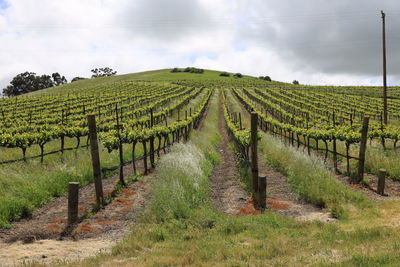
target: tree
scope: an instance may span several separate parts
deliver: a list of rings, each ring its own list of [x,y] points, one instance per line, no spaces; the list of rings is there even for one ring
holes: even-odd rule
[[[258,78],[266,81],[272,81],[270,77],[271,76],[261,76]]]
[[[87,79],[88,78],[80,77],[74,77],[71,81],[71,83],[74,82],[81,80]]]
[[[57,72],[51,75],[53,80],[54,86],[58,86],[64,84],[68,83],[67,82],[66,78],[64,77],[66,76],[62,76]]]
[[[109,76],[113,76],[117,74],[117,71],[115,71],[112,69],[108,67],[104,67],[106,68],[96,68],[91,70],[92,74],[93,72],[92,78],[103,77]]]
[[[226,72],[223,72],[218,75],[224,77],[229,77],[230,75],[230,74]]]
[[[233,75],[233,77],[237,78],[241,78],[244,76],[240,73],[237,73]]]
[[[10,81],[10,85],[3,89],[3,95],[10,97],[15,96],[34,91],[59,85],[67,83],[67,81],[64,76],[62,76],[58,73],[54,73],[50,76],[45,74],[40,76],[33,72],[27,72],[21,73],[16,76]]]
[[[292,83],[295,85],[299,85],[299,81],[295,80],[294,79]]]
[[[36,76],[36,85],[34,91],[46,88],[53,87],[54,85],[54,83],[52,77],[48,75],[42,75],[40,76]]]
[[[3,94],[9,97],[18,95],[37,90],[37,86],[38,82],[37,79],[36,74],[37,73],[25,71],[27,72],[21,73],[16,76],[11,80],[10,85],[3,89]]]

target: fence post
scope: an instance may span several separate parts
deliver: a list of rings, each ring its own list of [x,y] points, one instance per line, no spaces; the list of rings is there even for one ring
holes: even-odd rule
[[[261,210],[265,210],[266,206],[266,189],[267,185],[266,176],[265,174],[260,174],[260,176],[258,178],[258,204]]]
[[[364,174],[365,157],[366,151],[368,129],[369,119],[368,115],[363,118],[363,123],[362,127],[361,138],[360,147],[359,156],[358,173],[356,183],[360,183],[363,180]]]
[[[151,168],[155,168],[154,150],[154,136],[151,136],[149,142],[150,140],[150,152],[149,150],[150,156],[150,160]],[[154,125],[153,109],[151,109],[150,112],[150,127],[152,128]]]
[[[381,195],[384,195],[385,183],[386,175],[387,173],[385,169],[380,169],[378,173],[378,182],[377,193]]]
[[[257,147],[258,137],[257,133],[258,115],[256,112],[251,112],[251,160],[252,174],[253,188],[253,192],[256,193],[258,192],[258,162]]]
[[[78,216],[78,212],[79,192],[79,183],[77,182],[71,182],[69,183],[68,200],[68,226],[73,224],[77,222]]]
[[[97,205],[100,206],[103,204],[103,192],[101,176],[100,160],[97,136],[96,122],[95,115],[91,114],[87,116],[89,129],[90,144],[92,161],[94,179]]]

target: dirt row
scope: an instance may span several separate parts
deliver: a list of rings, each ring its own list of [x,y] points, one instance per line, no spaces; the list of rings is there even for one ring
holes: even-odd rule
[[[240,183],[240,175],[238,169],[236,156],[231,145],[232,143],[228,135],[222,109],[222,105],[220,104],[218,127],[221,138],[221,142],[218,149],[221,155],[220,163],[215,168],[210,179],[213,201],[216,208],[230,215],[235,215],[258,214],[261,212],[254,207],[254,202],[249,194]],[[267,207],[281,214],[287,215],[302,220],[316,220],[326,222],[335,221],[330,216],[328,212],[305,202],[302,198],[291,190],[290,185],[287,181],[287,177],[269,167],[261,160],[259,163],[259,172],[267,175]],[[264,158],[259,153],[259,159]]]

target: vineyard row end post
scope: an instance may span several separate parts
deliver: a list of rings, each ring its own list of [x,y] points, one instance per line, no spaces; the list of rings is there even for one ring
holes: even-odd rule
[[[358,173],[355,183],[359,183],[363,180],[364,176],[364,172],[365,158],[367,142],[368,132],[369,117],[365,116],[363,119],[363,122],[361,134],[360,148],[359,153],[358,172]]]
[[[68,218],[67,223],[68,221],[68,226],[73,224],[77,222],[78,218],[78,213],[79,193],[79,183],[77,182],[71,182],[69,183],[68,200]]]
[[[91,114],[87,116],[89,129],[90,145],[92,162],[94,179],[97,205],[99,206],[103,205],[104,200],[103,197],[103,191],[101,175],[100,159],[99,152],[96,123],[95,115]]]
[[[258,161],[257,148],[258,136],[257,132],[258,120],[258,114],[255,112],[251,112],[251,162],[252,174],[253,192],[256,193],[258,192]]]

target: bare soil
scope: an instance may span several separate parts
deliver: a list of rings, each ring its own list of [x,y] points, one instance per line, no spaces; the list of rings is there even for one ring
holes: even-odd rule
[[[238,214],[243,208],[250,204],[251,196],[239,183],[240,176],[237,168],[235,154],[229,144],[229,139],[225,124],[222,107],[220,104],[218,124],[219,132],[221,136],[221,142],[217,149],[221,155],[220,162],[214,169],[210,179],[213,203],[216,208],[227,214],[234,215]],[[255,210],[253,206],[250,210]]]

